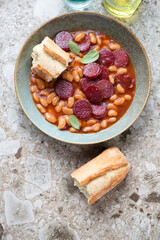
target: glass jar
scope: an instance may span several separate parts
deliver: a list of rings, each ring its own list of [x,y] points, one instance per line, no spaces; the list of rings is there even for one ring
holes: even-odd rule
[[[89,7],[89,5],[94,1],[92,0],[64,0],[64,2],[65,2],[67,6],[74,10],[82,10]]]
[[[141,0],[103,0],[103,4],[107,11],[109,11],[109,12],[117,17],[124,18],[131,17],[131,16],[135,11],[138,7],[141,2]]]

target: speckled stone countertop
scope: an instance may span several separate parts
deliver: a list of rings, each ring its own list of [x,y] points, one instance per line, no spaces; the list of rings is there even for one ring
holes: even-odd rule
[[[143,112],[136,122],[124,133],[110,141],[95,145],[87,146],[77,146],[59,142],[45,135],[36,128],[23,113],[16,96],[14,86],[14,68],[17,55],[22,45],[30,33],[46,20],[68,11],[62,0],[37,0],[33,1],[11,0],[0,0],[0,14],[1,18],[0,35],[0,77],[1,81],[0,88],[0,203],[0,239],[7,240],[90,240],[160,240],[160,234],[160,115],[160,74],[159,70],[160,62],[160,0],[144,0],[132,18],[121,21],[133,31],[144,45],[150,60],[152,72],[152,82],[151,93],[147,104]],[[111,191],[94,205],[89,206],[85,198],[73,185],[70,175],[72,171],[91,159],[110,146],[118,146],[131,163],[133,167],[126,179],[117,187]],[[96,0],[89,10],[109,15],[101,5],[101,0]]]

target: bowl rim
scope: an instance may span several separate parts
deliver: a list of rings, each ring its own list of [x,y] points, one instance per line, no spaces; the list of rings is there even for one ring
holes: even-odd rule
[[[142,112],[148,100],[150,94],[151,86],[151,78],[152,80],[151,73],[151,68],[148,56],[145,49],[140,41],[132,31],[122,23],[119,21],[118,20],[106,15],[94,12],[86,11],[77,12],[75,11],[76,12],[67,13],[59,15],[56,17],[50,19],[42,24],[31,33],[25,41],[21,48],[16,60],[14,72],[14,84],[17,97],[20,105],[25,114],[32,123],[33,124],[41,131],[50,137],[60,141],[62,142],[79,145],[85,145],[96,144],[110,140],[113,138],[114,138],[126,131],[138,118]],[[119,24],[123,27],[128,31],[129,31],[131,35],[135,38],[141,47],[144,54],[146,58],[147,62],[148,69],[149,73],[149,85],[147,95],[144,103],[141,109],[134,120],[125,128],[121,131],[118,133],[107,139],[96,142],[82,143],[73,142],[70,140],[63,140],[53,136],[46,132],[33,122],[25,110],[22,104],[18,93],[17,84],[17,76],[16,76],[19,59],[24,48],[26,44],[35,33],[44,26],[49,23],[59,18],[64,17],[69,15],[73,15],[76,14],[88,14],[95,15],[109,19]]]

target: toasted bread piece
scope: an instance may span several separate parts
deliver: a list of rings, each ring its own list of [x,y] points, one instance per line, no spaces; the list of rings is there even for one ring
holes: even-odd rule
[[[120,151],[119,149],[114,147],[106,150],[99,155],[95,158],[72,173],[71,175],[74,179],[74,185],[78,187],[84,194],[88,199],[88,204],[92,204],[100,198],[106,193],[113,188],[123,180],[126,176],[130,169],[130,165],[125,157]]]
[[[41,78],[48,82],[52,81],[52,80],[57,78],[67,67],[69,62],[70,62],[69,54],[64,51],[50,39],[47,36],[42,42],[41,44],[36,45],[33,49],[32,55],[31,55],[33,59],[32,64],[32,68],[30,68],[38,74]]]
[[[72,177],[77,179],[81,186],[82,185],[87,184],[89,181],[99,176],[104,175],[107,171],[116,169],[127,164],[127,160],[119,149],[115,147],[111,148],[110,148],[104,151],[99,155],[72,173]]]
[[[68,66],[68,64],[70,61],[69,53],[68,53],[63,50],[54,42],[49,37],[45,37],[45,38],[42,43],[43,43],[44,51],[48,54],[54,59],[66,66]]]

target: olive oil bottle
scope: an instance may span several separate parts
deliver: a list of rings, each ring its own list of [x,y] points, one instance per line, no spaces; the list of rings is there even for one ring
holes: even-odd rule
[[[103,0],[103,4],[107,11],[109,11],[109,12],[117,17],[122,18],[127,18],[132,16],[132,15],[138,7],[142,0]]]

